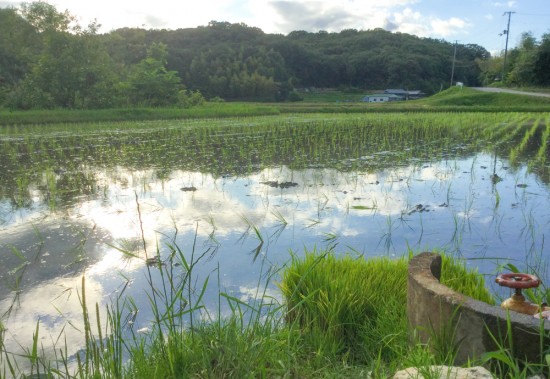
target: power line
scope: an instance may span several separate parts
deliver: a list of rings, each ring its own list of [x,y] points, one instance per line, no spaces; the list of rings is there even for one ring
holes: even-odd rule
[[[550,17],[550,14],[534,14],[530,13],[516,12],[511,12],[513,13],[517,13],[517,15],[533,16],[542,17]]]

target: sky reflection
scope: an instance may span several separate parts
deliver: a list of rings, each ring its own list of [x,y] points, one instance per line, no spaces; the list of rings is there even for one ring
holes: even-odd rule
[[[199,287],[209,275],[212,279],[204,297],[209,317],[216,317],[218,288],[244,302],[253,301],[269,270],[283,267],[293,253],[300,254],[306,249],[333,247],[337,253],[351,252],[368,256],[399,256],[411,248],[417,251],[438,248],[468,259],[484,274],[494,276],[499,262],[509,259],[521,268],[531,256],[538,255],[545,260],[549,253],[544,241],[544,231],[550,221],[549,189],[524,169],[511,170],[502,162],[492,170],[493,156],[481,154],[474,157],[451,161],[427,162],[370,173],[341,171],[329,168],[292,170],[285,166],[267,168],[247,176],[220,176],[177,169],[159,179],[154,169],[132,170],[119,167],[93,172],[104,190],[70,206],[48,212],[37,204],[6,221],[0,232],[3,239],[0,263],[9,269],[2,275],[3,297],[0,306],[7,332],[6,347],[13,352],[20,351],[19,342],[31,344],[35,323],[40,322],[40,341],[45,343],[45,354],[54,354],[51,345],[64,332],[72,355],[83,345],[83,331],[72,326],[81,324],[82,311],[79,299],[82,276],[86,278],[87,306],[99,305],[101,310],[122,292],[134,299],[139,314],[131,327],[135,330],[148,330],[151,320],[148,278],[158,286],[162,281],[157,268],[146,266],[146,259],[158,255],[167,265],[172,251],[169,246],[178,246],[189,261],[204,254],[194,273]],[[28,261],[28,272],[18,268],[22,260],[7,251],[13,247],[21,251]],[[275,280],[267,285],[267,293],[279,300]],[[17,289],[12,284],[20,273],[25,287]],[[490,178],[495,171],[503,180],[495,184]],[[71,235],[68,241],[59,240],[63,234]],[[36,242],[29,240],[35,229]],[[40,270],[40,276],[29,275]]]

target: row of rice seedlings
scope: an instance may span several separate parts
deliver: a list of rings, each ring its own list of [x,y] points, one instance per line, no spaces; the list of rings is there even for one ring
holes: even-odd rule
[[[533,166],[537,167],[541,167],[545,165],[547,158],[547,148],[549,143],[550,131],[550,118],[547,118],[544,124],[544,131],[543,131],[540,143],[540,147],[535,157]]]
[[[167,122],[143,129],[127,129],[123,132],[110,132],[83,139],[81,134],[68,134],[50,138],[30,138],[26,141],[2,141],[2,149],[8,152],[0,161],[10,175],[0,185],[2,193],[26,193],[16,190],[19,182],[45,189],[44,199],[54,190],[51,180],[44,185],[38,172],[44,170],[56,172],[56,185],[62,185],[63,181],[84,187],[54,191],[58,194],[69,192],[84,194],[93,188],[92,182],[73,177],[82,171],[82,165],[87,164],[96,167],[111,167],[115,164],[130,168],[156,167],[162,177],[175,168],[211,172],[214,176],[245,175],[269,166],[286,165],[293,169],[300,169],[314,165],[350,170],[373,171],[405,164],[415,157],[428,160],[449,158],[449,153],[465,154],[482,146],[485,140],[479,136],[484,129],[477,125],[497,124],[510,115],[490,114],[453,114],[397,114],[339,115],[327,116],[311,115],[306,118],[280,118],[268,117],[219,121],[201,120],[194,123],[187,121],[175,126]],[[472,145],[462,152],[452,147],[465,141]],[[366,160],[361,157],[376,155],[377,159]],[[18,200],[16,204],[24,204],[29,200]],[[392,154],[378,155],[386,151]]]
[[[65,123],[69,124],[80,123],[87,123],[94,124],[100,121],[104,123],[121,122],[132,120],[136,121],[165,119],[172,120],[177,119],[225,117],[248,117],[266,115],[275,115],[280,113],[279,108],[268,104],[250,103],[206,103],[201,106],[186,108],[127,108],[84,110],[46,110],[8,111],[1,111],[0,126],[5,127],[39,125],[44,128],[54,124]]]
[[[527,146],[531,141],[537,131],[539,131],[541,119],[540,117],[533,121],[532,126],[525,133],[522,139],[519,144],[511,149],[509,158],[512,165],[513,164],[517,163],[519,155],[525,151]]]
[[[489,123],[483,127],[483,134],[487,139],[492,141],[496,141],[500,143],[504,143],[516,129],[520,125],[528,121],[528,120],[534,116],[530,114],[514,113],[510,113],[507,118],[501,122]]]
[[[502,134],[499,139],[495,140],[499,146],[507,147],[508,145],[512,145],[512,147],[516,145],[516,141],[522,138],[524,134],[526,128],[528,128],[531,124],[533,120],[533,117],[526,117],[521,118],[512,124],[512,129],[507,133]],[[508,155],[509,153],[506,149],[501,155]]]

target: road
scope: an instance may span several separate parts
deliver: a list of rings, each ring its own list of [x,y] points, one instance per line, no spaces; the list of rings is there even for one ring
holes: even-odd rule
[[[527,92],[509,89],[502,88],[484,87],[470,87],[472,88],[479,91],[488,92],[503,92],[515,94],[532,96],[545,97],[550,97],[550,94],[546,93]]]

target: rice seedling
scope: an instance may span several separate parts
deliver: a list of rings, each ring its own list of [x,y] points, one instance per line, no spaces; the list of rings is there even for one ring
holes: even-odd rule
[[[218,301],[225,302],[233,319],[210,329],[200,323],[203,317],[213,321],[223,318],[220,307],[217,315],[206,309],[205,298],[209,296],[206,280],[197,284],[198,267],[193,262],[223,250],[227,235],[242,230],[242,223],[229,227],[210,210],[211,217],[193,214],[193,221],[172,219],[173,233],[164,229],[157,232],[172,248],[145,238],[148,214],[142,199],[157,191],[173,211],[177,208],[171,201],[178,196],[191,202],[210,201],[200,185],[211,179],[216,190],[231,196],[226,188],[235,183],[257,191],[248,198],[239,192],[238,204],[258,201],[262,215],[270,215],[259,223],[246,213],[241,241],[253,244],[250,254],[244,254],[255,266],[261,263],[268,246],[275,262],[282,262],[286,251],[273,253],[278,238],[289,244],[285,237],[292,232],[293,243],[301,244],[299,233],[304,229],[313,242],[335,251],[345,245],[348,250],[398,253],[402,246],[421,246],[441,225],[443,243],[451,233],[451,249],[462,254],[464,243],[481,225],[476,213],[484,206],[478,199],[484,199],[496,223],[502,225],[518,208],[525,213],[518,224],[527,258],[536,261],[536,254],[542,254],[540,221],[535,217],[535,210],[527,208],[529,194],[515,186],[518,198],[510,201],[504,183],[488,183],[493,197],[481,196],[480,186],[463,188],[454,178],[463,175],[465,183],[483,180],[477,168],[486,155],[505,157],[516,156],[517,162],[533,155],[531,171],[537,171],[546,153],[538,143],[546,140],[548,118],[543,114],[507,113],[419,113],[397,112],[382,114],[318,114],[166,121],[115,122],[13,126],[0,131],[0,150],[7,153],[0,158],[0,200],[9,199],[10,211],[31,212],[35,206],[42,212],[75,216],[82,201],[96,201],[98,207],[113,201],[110,192],[118,188],[123,196],[134,193],[135,202],[121,202],[119,206],[137,208],[137,240],[127,236],[117,239],[118,250],[140,257],[140,249],[153,264],[144,267],[152,309],[150,336],[112,338],[113,357],[104,357],[98,352],[107,346],[109,336],[117,334],[138,307],[129,300],[112,306],[100,321],[101,329],[90,326],[90,356],[80,355],[82,372],[95,372],[95,367],[117,374],[124,371],[119,352],[135,347],[137,357],[155,356],[136,363],[150,375],[153,369],[165,370],[153,361],[157,358],[171,367],[162,374],[179,376],[190,358],[202,359],[188,370],[205,369],[203,376],[236,373],[243,368],[234,361],[252,354],[245,341],[268,341],[292,356],[286,360],[272,351],[260,350],[270,357],[269,364],[258,363],[258,375],[303,375],[294,362],[306,359],[291,349],[312,341],[305,349],[309,373],[323,366],[324,355],[315,361],[316,351],[352,358],[385,373],[389,356],[400,357],[408,353],[403,345],[394,345],[402,336],[387,323],[365,324],[357,335],[345,325],[355,325],[362,320],[353,318],[337,321],[327,314],[331,332],[307,336],[296,322],[297,330],[284,328],[285,337],[266,336],[268,332],[284,333],[271,324],[259,327],[261,338],[249,333],[243,326],[268,315],[273,322],[277,316],[254,302],[248,302],[220,288]],[[187,254],[176,244],[186,239],[186,224],[205,219],[210,228],[205,239],[188,238],[194,255]],[[419,181],[426,181],[430,200],[405,198],[401,204],[392,197],[393,191],[410,192]],[[383,350],[346,354],[350,346],[360,340],[383,342]],[[338,313],[343,305],[329,305],[329,294],[313,292],[299,299],[305,303],[319,296],[323,309]],[[479,244],[493,244],[492,237],[481,237],[468,247],[472,255],[484,253]],[[332,217],[344,207],[348,225],[331,224]],[[420,202],[439,212],[408,214]],[[203,356],[186,350],[185,343],[210,349]],[[277,182],[277,188],[255,188],[259,180]],[[295,208],[292,218],[278,209],[281,203]],[[206,365],[210,358],[223,364],[219,372]],[[245,337],[233,346],[225,346],[240,333]],[[335,342],[333,333],[349,339],[345,344]],[[59,359],[69,366],[71,357],[64,351]],[[91,326],[93,322],[94,306],[87,304]],[[208,338],[217,337],[215,347],[207,347]],[[178,179],[176,195],[168,189]],[[539,120],[539,131],[533,131],[533,120]],[[294,183],[298,186],[283,188],[283,183]],[[362,244],[347,244],[354,238]],[[273,192],[279,197],[275,206]],[[391,209],[395,201],[400,209]],[[425,169],[428,178],[420,177]],[[502,235],[503,244],[510,241]],[[514,200],[520,207],[509,205]]]
[[[512,149],[510,153],[510,161],[513,165],[517,162],[519,154],[520,154],[526,150],[527,146],[530,142],[534,136],[539,130],[539,123],[541,119],[537,117],[537,119],[533,121],[530,129],[526,131],[522,139],[519,144]]]

